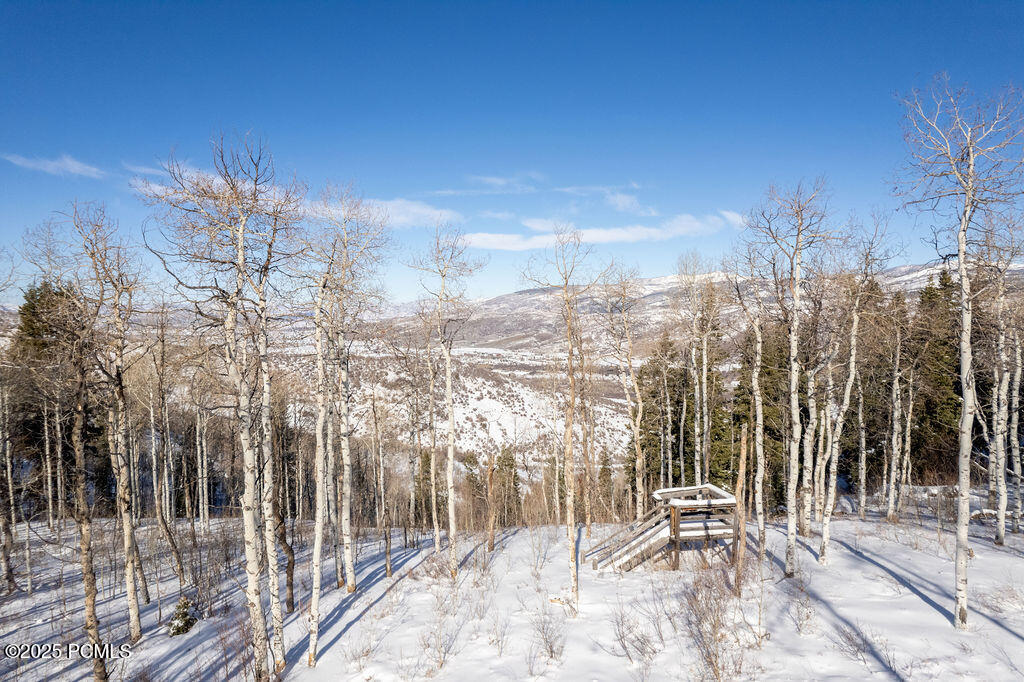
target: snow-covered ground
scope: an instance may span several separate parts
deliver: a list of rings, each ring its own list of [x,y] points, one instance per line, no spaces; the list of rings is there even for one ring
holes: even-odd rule
[[[482,536],[461,536],[462,571],[454,583],[433,556],[431,538],[423,536],[416,548],[403,548],[401,532],[395,532],[394,578],[385,577],[380,539],[364,534],[358,555],[360,587],[354,595],[327,588],[321,604],[320,660],[316,669],[306,668],[306,609],[310,580],[306,551],[300,553],[295,573],[297,606],[286,622],[287,680],[545,679],[602,680],[641,679],[859,679],[870,678],[1007,680],[1024,678],[1024,537],[1010,534],[1004,548],[991,544],[991,520],[972,523],[969,630],[960,633],[951,626],[953,527],[940,530],[926,503],[905,513],[900,524],[840,515],[834,522],[831,564],[823,568],[816,562],[818,536],[799,540],[799,578],[783,579],[784,525],[770,526],[767,562],[760,572],[752,559],[745,574],[742,598],[732,597],[733,573],[720,553],[690,553],[679,572],[654,564],[623,574],[580,568],[580,611],[574,618],[569,607],[566,530],[552,527],[511,529],[499,533],[496,551],[488,555]],[[166,626],[178,595],[170,563],[163,554],[149,559],[152,601],[143,614],[144,635],[128,657],[110,661],[111,679],[211,680],[244,678],[245,612],[238,583],[242,577],[235,520],[224,520],[201,542],[209,551],[185,556],[189,563],[213,566],[228,554],[230,569],[214,598],[215,615],[205,617],[187,634],[170,638]],[[0,600],[0,645],[49,642],[84,643],[81,583],[72,552],[61,565],[55,546],[33,540],[34,595],[19,594]],[[111,524],[97,530],[97,567],[102,573],[99,610],[104,640],[119,645],[126,641],[127,621]],[[86,661],[34,661],[0,658],[0,680],[88,679],[91,671]],[[328,552],[324,585],[333,586],[333,566]],[[147,524],[142,536],[155,546],[156,532]],[[188,546],[186,526],[181,525],[178,540]],[[613,529],[594,527],[595,541]],[[70,526],[64,542],[75,542]]]

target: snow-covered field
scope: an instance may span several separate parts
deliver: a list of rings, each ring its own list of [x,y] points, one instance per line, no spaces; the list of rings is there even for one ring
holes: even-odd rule
[[[546,679],[599,680],[646,679],[957,679],[1006,680],[1024,676],[1024,537],[1009,534],[1006,547],[992,546],[990,522],[972,522],[969,630],[960,633],[951,626],[953,526],[940,530],[924,504],[907,512],[899,525],[841,515],[834,521],[832,562],[824,568],[815,561],[819,538],[800,539],[799,578],[783,579],[784,525],[771,526],[767,563],[758,571],[752,546],[741,599],[732,596],[733,574],[722,553],[690,554],[678,572],[656,564],[623,574],[596,572],[580,564],[580,612],[573,617],[568,604],[567,540],[564,528],[515,528],[500,532],[495,553],[487,554],[483,536],[461,536],[462,570],[454,583],[433,557],[431,539],[423,535],[416,548],[403,548],[401,532],[395,532],[394,578],[385,577],[380,540],[365,533],[359,547],[360,589],[350,596],[334,588],[333,565],[327,555],[318,668],[306,668],[305,614],[310,582],[306,551],[300,552],[295,573],[296,610],[287,617],[285,633],[288,664],[286,680]],[[127,657],[108,661],[112,679],[191,680],[244,679],[245,613],[238,583],[242,578],[235,520],[222,520],[199,542],[208,551],[186,554],[187,563],[210,570],[227,555],[229,569],[218,588],[210,588],[215,615],[205,617],[187,634],[170,638],[166,625],[179,593],[170,563],[163,554],[147,560],[152,601],[143,611],[144,636]],[[34,535],[32,560],[36,580],[31,597],[23,591],[0,602],[0,644],[84,643],[80,574],[70,549],[61,564],[57,547]],[[97,528],[97,569],[102,573],[99,610],[104,642],[125,643],[127,628],[113,527]],[[0,680],[89,679],[87,661],[11,659],[0,659]],[[189,545],[187,525],[178,526],[182,547]],[[157,545],[149,523],[140,535]],[[64,539],[69,546],[76,540],[69,524]],[[612,530],[594,527],[595,541]]]

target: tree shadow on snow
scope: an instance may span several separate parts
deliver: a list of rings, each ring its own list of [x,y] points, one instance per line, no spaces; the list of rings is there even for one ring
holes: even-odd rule
[[[854,555],[868,562],[882,570],[899,583],[913,593],[943,616],[952,624],[954,620],[952,611],[943,606],[927,595],[919,588],[917,583],[929,585],[931,589],[943,597],[951,601],[955,598],[951,592],[932,581],[915,574],[911,574],[913,580],[900,572],[895,568],[882,562],[876,555],[870,557],[866,550],[855,548],[845,541],[837,540],[836,543],[844,547]],[[1024,636],[1009,627],[999,620],[975,608],[970,613],[979,615],[1018,639],[1024,642]]]

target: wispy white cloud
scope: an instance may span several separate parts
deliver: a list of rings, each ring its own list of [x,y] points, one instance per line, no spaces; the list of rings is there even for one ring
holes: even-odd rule
[[[390,225],[398,228],[431,226],[438,223],[460,223],[464,221],[463,214],[453,210],[437,207],[421,201],[399,198],[388,200],[370,200],[376,205],[387,212]]]
[[[506,233],[488,233],[480,232],[465,235],[466,240],[469,245],[476,248],[484,249],[510,251],[521,251],[535,249],[547,248],[554,245],[556,241],[555,235],[550,233],[526,236],[518,234]]]
[[[488,176],[472,175],[467,178],[472,182],[482,184],[493,187],[506,187],[514,183],[514,178],[495,176]]]
[[[619,192],[608,192],[605,196],[605,203],[620,212],[630,213],[642,216],[657,216],[658,212],[653,207],[641,205],[636,195]]]
[[[719,212],[732,228],[741,229],[744,227],[745,221],[744,217],[740,214],[734,211],[722,210]]]
[[[103,177],[107,174],[98,168],[81,162],[66,154],[55,159],[29,158],[14,154],[5,154],[1,156],[11,163],[20,167],[39,171],[53,175],[75,175],[97,179]]]
[[[508,220],[512,220],[516,217],[513,212],[505,211],[499,211],[485,210],[480,212],[480,217],[491,219],[507,221]]]
[[[466,180],[475,187],[441,189],[430,193],[439,196],[470,196],[516,194],[525,194],[537,192],[538,188],[536,184],[544,179],[543,174],[531,171],[508,176],[488,175],[469,175]]]
[[[677,214],[656,225],[633,225],[609,228],[587,228],[579,230],[583,242],[597,244],[649,242],[663,241],[678,237],[709,235],[736,224],[739,214],[731,211],[721,211],[697,217],[691,214]],[[550,247],[555,241],[554,229],[560,225],[573,230],[573,224],[547,219],[525,219],[523,225],[539,234],[527,235],[508,233],[474,233],[467,236],[469,243],[476,248],[517,251]]]
[[[157,167],[141,165],[137,165],[122,161],[122,167],[130,172],[141,175],[164,175],[165,171],[162,169]]]
[[[574,229],[574,223],[562,220],[543,218],[528,218],[521,221],[524,226],[535,232],[553,232],[560,227],[567,229]]]
[[[577,196],[582,196],[612,192],[623,188],[622,186],[614,185],[574,185],[570,186],[553,187],[553,191]]]

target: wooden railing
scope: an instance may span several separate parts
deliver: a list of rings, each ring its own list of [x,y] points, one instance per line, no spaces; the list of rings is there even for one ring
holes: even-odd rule
[[[667,506],[658,504],[637,521],[633,522],[606,538],[593,548],[585,555],[585,559],[592,560],[592,565],[596,569],[598,564],[632,541],[639,537],[652,528],[663,522],[669,513]]]
[[[673,568],[678,568],[680,551],[684,546],[699,543],[705,546],[715,541],[735,541],[734,520],[736,501],[733,495],[712,484],[707,485],[660,489],[652,494],[656,505],[641,518],[607,537],[590,550],[584,557],[592,561],[593,568],[599,568],[602,564],[631,567],[667,549]],[[669,529],[663,540],[658,540],[658,534],[665,534],[665,525]]]

